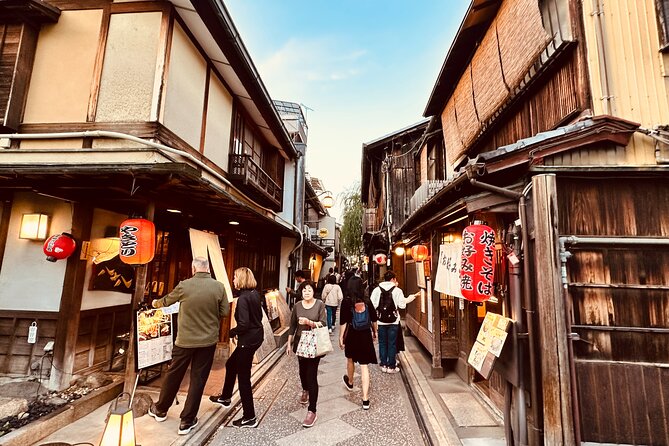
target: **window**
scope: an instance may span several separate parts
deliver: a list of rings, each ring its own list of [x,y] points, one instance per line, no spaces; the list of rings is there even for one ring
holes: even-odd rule
[[[660,45],[660,51],[665,52],[669,50],[669,0],[656,0],[657,21]]]

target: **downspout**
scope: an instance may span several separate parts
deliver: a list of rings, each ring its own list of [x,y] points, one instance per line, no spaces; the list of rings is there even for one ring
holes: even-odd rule
[[[613,115],[612,98],[611,92],[606,54],[605,31],[605,24],[603,18],[604,15],[602,1],[600,0],[592,0],[593,12],[589,15],[593,16],[595,23],[595,35],[599,62],[600,76],[600,80],[602,95],[601,99],[604,106],[604,113],[608,115]]]
[[[387,153],[384,161],[385,179],[386,188],[385,198],[386,204],[385,208],[386,219],[387,241],[389,245],[388,248],[388,254],[389,252],[392,239],[392,232],[391,228],[392,224],[392,217],[390,203],[391,203],[390,190],[390,182],[391,162],[391,158]]]

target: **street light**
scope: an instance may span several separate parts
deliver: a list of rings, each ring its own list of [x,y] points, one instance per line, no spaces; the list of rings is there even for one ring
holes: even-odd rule
[[[324,208],[329,209],[333,207],[335,202],[331,191],[323,191],[319,193],[318,192],[317,196],[321,202]]]

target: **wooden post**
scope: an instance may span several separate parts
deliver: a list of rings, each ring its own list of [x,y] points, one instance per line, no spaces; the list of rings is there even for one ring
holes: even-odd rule
[[[135,356],[137,352],[135,347],[136,341],[136,321],[135,312],[139,304],[142,300],[144,296],[148,268],[148,264],[139,265],[135,270],[135,288],[132,296],[130,314],[131,319],[129,337],[128,347],[126,355],[125,378],[123,392],[127,392],[132,394],[137,376]],[[154,203],[150,203],[147,207],[145,219],[154,221],[155,207]]]
[[[570,370],[568,356],[568,334],[566,328],[566,312],[561,285],[559,249],[557,226],[558,213],[555,174],[533,176],[532,187],[534,204],[533,208],[535,231],[535,259],[538,325],[541,344],[541,359],[544,423],[544,445],[575,445]]]
[[[440,237],[434,235],[439,233],[432,232],[431,249],[432,254],[430,268],[431,277],[426,280],[428,305],[432,305],[432,337],[433,341],[431,377],[436,379],[444,377],[444,370],[442,365],[441,330],[440,299],[439,294],[433,291],[433,283],[432,278],[436,277],[438,262],[434,260],[435,256],[438,260],[440,245]]]
[[[68,388],[73,375],[75,355],[79,327],[81,306],[86,269],[86,260],[79,260],[82,240],[89,240],[93,216],[93,209],[77,204],[71,204],[75,207],[72,218],[72,228],[71,235],[78,241],[76,250],[67,260],[56,330],[51,374],[49,388],[60,390]]]

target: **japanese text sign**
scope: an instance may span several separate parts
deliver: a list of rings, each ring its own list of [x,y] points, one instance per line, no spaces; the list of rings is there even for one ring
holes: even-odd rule
[[[462,248],[460,272],[460,288],[463,297],[471,301],[480,302],[488,300],[493,295],[494,265],[493,261],[495,249],[495,234],[493,229],[485,225],[470,225],[463,230],[462,241]]]

